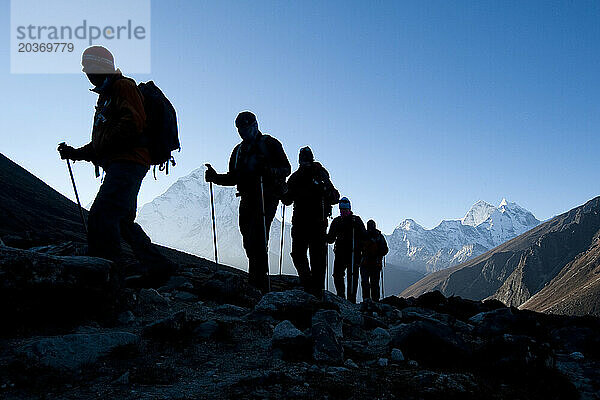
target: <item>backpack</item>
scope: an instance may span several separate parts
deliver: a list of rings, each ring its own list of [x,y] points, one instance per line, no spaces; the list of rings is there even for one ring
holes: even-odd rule
[[[287,183],[285,178],[273,178],[272,187],[273,193],[277,199],[281,200],[287,191]],[[269,153],[266,142],[267,138],[270,138],[270,136],[266,134],[262,134],[257,143],[258,147],[258,151],[265,157],[270,154]]]
[[[338,191],[333,185],[328,175],[321,165],[322,172],[316,177],[315,182],[318,185],[320,194],[322,195],[324,206],[325,217],[330,217],[332,214],[332,205],[339,203],[340,195]]]
[[[148,147],[151,159],[151,165],[154,165],[153,175],[156,180],[156,167],[168,174],[169,162],[173,166],[177,165],[174,159],[170,152],[181,149],[178,133],[178,128],[176,112],[172,104],[160,89],[155,85],[153,81],[148,82],[139,84],[138,87],[144,99],[144,107],[147,119],[144,133],[145,139],[145,143]]]

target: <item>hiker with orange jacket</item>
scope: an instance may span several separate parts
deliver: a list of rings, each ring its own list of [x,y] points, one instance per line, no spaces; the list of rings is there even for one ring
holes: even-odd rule
[[[58,150],[62,159],[83,160],[95,163],[97,177],[101,166],[104,169],[105,177],[88,214],[88,255],[123,262],[121,251],[121,237],[130,244],[140,264],[134,266],[136,272],[141,272],[155,279],[162,280],[174,272],[176,266],[162,255],[143,230],[134,220],[136,215],[137,199],[142,181],[149,169],[151,161],[149,149],[143,144],[146,115],[144,108],[144,100],[134,80],[123,76],[120,70],[115,68],[113,55],[105,47],[93,46],[85,50],[82,56],[83,71],[94,87],[90,90],[99,95],[94,116],[91,142],[79,148],[74,148],[64,143],[59,144]]]

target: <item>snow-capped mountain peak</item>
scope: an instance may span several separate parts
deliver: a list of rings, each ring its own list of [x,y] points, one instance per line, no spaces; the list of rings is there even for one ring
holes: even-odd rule
[[[527,210],[514,203],[508,202],[504,197],[497,207],[482,200],[475,203],[461,220],[444,220],[433,229],[425,229],[412,220],[408,219],[402,222],[389,238],[390,246],[389,262],[393,264],[431,272],[453,266],[485,252],[537,226],[540,222]]]
[[[477,226],[487,220],[496,209],[494,206],[482,200],[480,200],[471,207],[462,220],[463,225]]]
[[[406,219],[400,223],[396,229],[407,231],[412,230],[424,230],[424,228],[413,220],[414,219]]]

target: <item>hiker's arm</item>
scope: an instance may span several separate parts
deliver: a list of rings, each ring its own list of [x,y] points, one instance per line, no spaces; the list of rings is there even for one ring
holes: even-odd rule
[[[78,159],[87,161],[92,162],[96,160],[96,157],[92,143],[91,142],[79,148],[75,149]]]
[[[327,243],[334,243],[337,235],[337,221],[338,220],[334,219],[331,224],[329,231],[326,236]]]
[[[272,165],[271,164],[268,172],[271,176],[275,178],[284,179],[291,174],[291,166],[282,145],[278,140],[274,139],[271,143],[272,148],[270,153],[273,154]]]
[[[233,151],[230,157],[229,164],[229,171],[224,174],[219,174],[210,166],[205,175],[206,182],[213,182],[218,185],[225,186],[235,186],[237,183],[237,179],[235,173],[235,155],[236,157],[238,147],[236,146]]]
[[[114,117],[108,119],[104,130],[105,134],[101,137],[97,147],[98,153],[112,152],[116,150],[127,149],[134,147],[141,142],[141,138],[146,118],[142,99],[138,90],[134,83],[122,78],[113,84],[113,94],[112,98],[114,102],[112,109],[114,113]]]
[[[284,192],[282,196],[281,200],[284,205],[288,206],[292,204],[295,200],[296,196],[296,182],[295,175],[293,175],[288,179],[287,186],[287,191]]]

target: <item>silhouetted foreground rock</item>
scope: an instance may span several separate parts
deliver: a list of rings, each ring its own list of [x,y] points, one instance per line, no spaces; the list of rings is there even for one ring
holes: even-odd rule
[[[17,350],[17,354],[23,356],[27,362],[61,371],[75,371],[85,365],[94,363],[102,356],[108,355],[112,351],[122,346],[135,345],[139,339],[137,335],[125,332],[108,332],[104,333],[74,334],[60,336],[35,338]]]
[[[30,250],[23,250],[0,246],[0,302],[4,307],[5,329],[9,330],[19,325],[32,326],[47,322],[66,321],[75,321],[83,317],[99,317],[106,314],[115,304],[117,286],[112,274],[112,262],[103,259],[79,256],[54,256]]]
[[[202,266],[188,266],[158,289],[126,289],[114,284],[110,262],[84,257],[57,256],[0,247],[0,267],[4,292],[18,295],[21,304],[3,295],[13,317],[26,310],[28,318],[14,318],[0,343],[0,398],[61,398],[72,399],[113,398],[136,399],[142,398],[341,399],[375,398],[436,399],[545,399],[595,398],[600,388],[599,323],[598,319],[550,316],[506,307],[496,301],[477,302],[430,293],[415,299],[387,298],[378,303],[370,301],[355,305],[326,291],[321,299],[295,288],[296,280],[272,278],[276,287],[283,290],[261,296],[247,285],[245,274]],[[35,311],[48,312],[50,324],[30,324]],[[51,247],[62,254],[77,250],[69,246]],[[108,308],[111,318],[102,317]],[[63,298],[59,305],[53,297]]]

